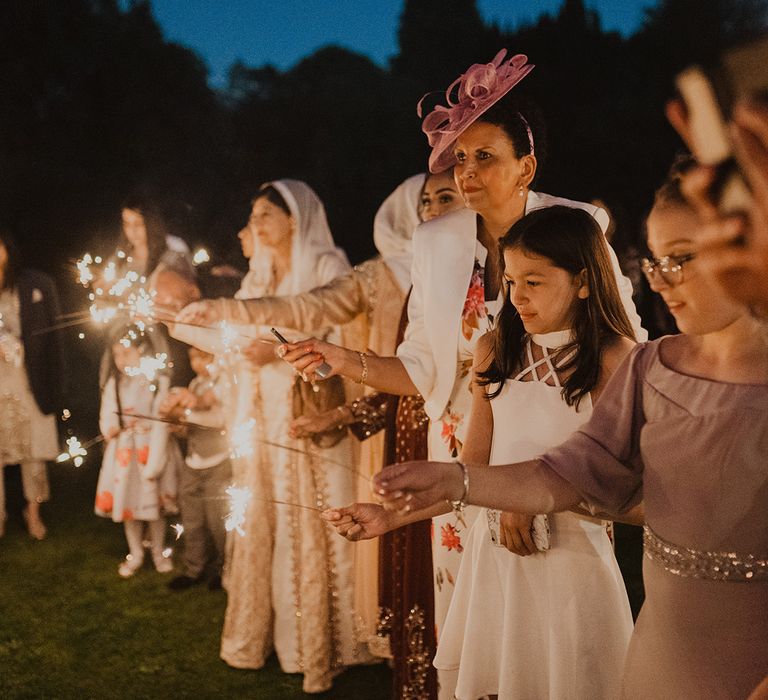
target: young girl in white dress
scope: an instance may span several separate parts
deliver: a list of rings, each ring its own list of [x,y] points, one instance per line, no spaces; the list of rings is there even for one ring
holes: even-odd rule
[[[455,698],[471,700],[489,695],[505,699],[552,698],[612,699],[618,694],[624,658],[632,630],[632,619],[623,581],[603,522],[574,512],[537,517],[483,509],[470,529],[434,665],[441,671],[458,672]],[[557,206],[530,213],[517,222],[500,241],[506,290],[496,329],[481,338],[475,354],[472,406],[468,431],[461,455],[464,460],[492,464],[529,459],[564,440],[590,417],[592,404],[612,372],[630,350],[634,334],[620,300],[603,235],[593,218],[579,209]],[[447,505],[405,515],[385,511],[378,506],[361,504],[325,514],[343,533],[352,538],[373,536],[409,521],[448,511]]]
[[[164,508],[175,508],[176,476],[174,469],[165,469],[169,434],[165,423],[130,416],[158,416],[157,409],[168,394],[169,378],[164,373],[150,380],[146,374],[136,374],[130,370],[138,367],[143,354],[151,354],[154,348],[145,337],[144,343],[125,345],[118,339],[108,349],[109,375],[103,388],[100,415],[100,429],[106,443],[95,499],[95,513],[124,524],[129,553],[117,569],[122,578],[132,577],[141,567],[144,559],[144,527],[148,528],[153,562],[157,572],[168,573],[173,569],[171,560],[165,554],[165,529]]]

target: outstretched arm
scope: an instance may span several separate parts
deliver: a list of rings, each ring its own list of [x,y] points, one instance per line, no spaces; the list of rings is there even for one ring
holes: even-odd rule
[[[391,465],[374,477],[374,490],[386,508],[406,513],[427,508],[443,501],[457,501],[464,497],[465,502],[486,507],[529,514],[556,512],[570,509],[583,499],[570,483],[561,477],[539,459],[516,464],[500,466],[466,465],[469,485],[468,493],[464,495],[464,473],[459,464],[423,461]]]

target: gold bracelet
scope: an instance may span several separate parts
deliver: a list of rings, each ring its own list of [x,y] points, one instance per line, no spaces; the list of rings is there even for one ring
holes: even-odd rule
[[[366,382],[368,374],[368,368],[367,361],[365,353],[358,351],[357,353],[360,359],[362,367],[361,378],[356,382],[364,386]]]

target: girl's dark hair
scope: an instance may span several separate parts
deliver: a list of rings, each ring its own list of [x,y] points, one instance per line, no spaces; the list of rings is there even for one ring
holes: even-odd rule
[[[8,258],[4,273],[2,285],[0,289],[14,290],[21,270],[21,265],[19,252],[13,237],[5,227],[0,226],[0,241],[6,249],[7,257]]]
[[[167,237],[169,233],[163,217],[157,205],[148,198],[140,194],[132,194],[122,202],[121,209],[136,211],[142,215],[146,227],[148,255],[145,273],[147,277],[152,273],[159,263],[162,256],[167,250]],[[119,246],[126,252],[130,252],[132,247],[125,234],[121,231]]]
[[[545,125],[541,111],[534,101],[523,93],[512,90],[478,118],[478,122],[483,122],[501,127],[513,143],[515,155],[518,159],[531,153],[531,140],[528,133],[529,127],[533,142],[533,149],[537,162],[537,170],[535,182],[545,162],[547,151],[547,142]]]
[[[634,333],[620,297],[606,242],[598,223],[584,210],[562,206],[555,206],[534,211],[519,220],[499,242],[500,269],[504,269],[504,251],[518,247],[527,253],[547,258],[554,265],[574,275],[585,272],[589,293],[587,299],[576,299],[572,324],[574,339],[570,347],[576,350],[574,357],[559,369],[570,373],[563,383],[562,396],[569,406],[575,405],[596,386],[600,373],[601,350],[611,341],[620,336],[634,339]],[[487,369],[477,374],[480,386],[499,384],[488,396],[490,400],[500,393],[505,381],[524,366],[527,334],[523,324],[507,293],[493,334],[493,358]]]
[[[258,200],[263,198],[274,205],[280,208],[288,216],[292,216],[291,210],[281,193],[271,184],[268,183],[261,186],[251,202],[252,206]]]

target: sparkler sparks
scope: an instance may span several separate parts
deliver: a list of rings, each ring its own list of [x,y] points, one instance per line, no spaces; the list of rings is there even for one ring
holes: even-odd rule
[[[210,262],[210,256],[208,252],[205,248],[200,248],[195,251],[193,258],[193,265],[197,266],[204,263]]]
[[[62,463],[71,459],[75,467],[79,467],[83,464],[84,458],[88,453],[87,451],[76,436],[72,436],[66,440],[66,451],[62,452],[56,459],[56,463]]]
[[[170,526],[172,530],[176,533],[175,541],[178,541],[184,532],[184,528],[183,524],[179,523],[175,523]]]
[[[158,373],[167,368],[167,353],[157,353],[154,357],[148,356],[141,357],[139,363],[138,367],[125,367],[125,374],[132,377],[142,375],[150,382],[156,378]]]
[[[242,526],[245,522],[245,517],[248,506],[252,496],[251,490],[246,487],[239,488],[234,485],[230,485],[225,491],[229,497],[229,512],[225,520],[225,528],[228,533],[234,530],[241,536],[245,536],[245,531]]]
[[[255,418],[250,419],[236,425],[229,431],[230,441],[230,455],[233,459],[245,457],[252,455],[254,451],[252,436],[256,423]]]

